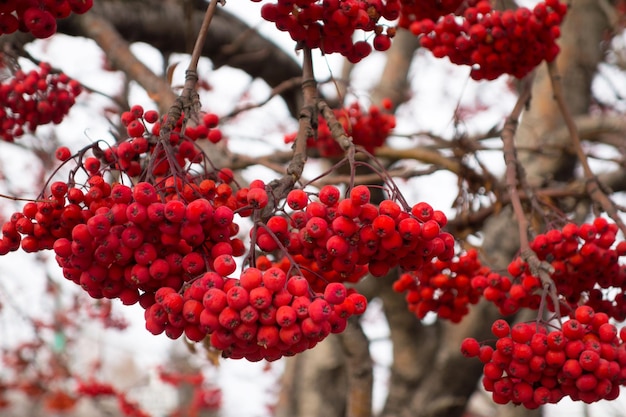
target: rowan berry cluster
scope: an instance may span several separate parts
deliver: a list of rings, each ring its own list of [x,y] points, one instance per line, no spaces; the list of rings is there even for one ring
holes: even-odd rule
[[[345,329],[348,318],[354,314],[362,314],[366,306],[366,298],[338,283],[328,284],[323,293],[314,293],[310,288],[306,279],[297,275],[290,276],[281,269],[273,267],[263,271],[257,268],[245,268],[238,279],[226,278],[216,272],[208,272],[185,289],[182,295],[170,288],[162,287],[155,295],[156,302],[146,312],[147,329],[155,334],[165,332],[168,337],[177,338],[184,332],[190,340],[201,341],[208,335],[212,346],[222,351],[222,356],[236,359],[245,358],[250,361],[268,360],[273,361],[285,356],[291,356],[313,347],[331,333],[340,333]]]
[[[215,144],[223,139],[222,132],[218,129],[219,117],[213,113],[205,113],[195,126],[188,125],[183,129],[184,114],[177,120],[168,139],[166,146],[160,143],[159,137],[163,124],[167,122],[165,115],[161,119],[155,110],[144,111],[143,106],[135,105],[128,111],[121,114],[121,122],[126,128],[128,139],[106,148],[98,155],[100,162],[110,169],[121,171],[132,177],[142,175],[150,175],[159,176],[166,175],[173,169],[185,168],[189,164],[205,162],[206,157],[195,144],[196,140],[206,139]],[[64,156],[57,156],[62,160],[69,157],[69,152],[64,150]]]
[[[182,194],[187,200],[178,198],[183,186],[172,181],[164,181],[162,188],[155,188],[151,183],[141,182],[132,187],[120,184],[110,185],[100,176],[95,175],[88,179],[88,189],[84,192],[77,188],[70,188],[63,182],[53,182],[51,202],[27,203],[21,213],[16,213],[3,228],[3,241],[17,233],[22,235],[21,248],[28,252],[53,248],[65,277],[80,285],[94,298],[120,298],[126,305],[138,302],[140,293],[153,294],[159,287],[164,286],[180,289],[184,283],[206,270],[219,255],[226,253],[236,256],[243,255],[244,247],[242,240],[233,237],[239,228],[233,221],[234,211],[239,204],[232,196],[230,186],[221,187],[210,180],[204,180],[195,187],[190,183]]]
[[[162,367],[158,367],[158,378],[165,383],[178,387],[185,385],[191,388],[193,391],[191,403],[186,410],[179,407],[178,410],[174,411],[175,415],[182,415],[186,412],[191,415],[196,415],[200,413],[200,410],[207,410],[216,411],[220,409],[222,404],[222,391],[219,387],[212,384],[207,384],[201,370],[195,370],[189,373],[184,373],[172,371],[167,371]]]
[[[625,293],[626,287],[626,267],[619,264],[619,257],[626,255],[626,241],[615,242],[618,227],[603,218],[597,218],[591,223],[579,225],[568,223],[561,230],[555,229],[538,236],[529,244],[540,261],[545,261],[553,270],[549,277],[556,293],[556,299],[547,296],[544,286],[545,282],[531,272],[528,263],[518,256],[508,266],[509,277],[498,273],[481,264],[474,249],[456,259],[446,261],[438,259],[416,271],[403,274],[393,286],[396,291],[405,293],[409,306],[421,320],[429,312],[436,312],[438,317],[458,321],[466,314],[469,303],[474,303],[482,297],[496,306],[503,315],[515,314],[520,308],[539,309],[543,300],[547,309],[555,312],[554,302],[558,301],[560,311],[570,312],[580,305],[590,306],[597,312],[602,312],[619,321],[626,319]]]
[[[478,303],[483,294],[483,290],[471,284],[474,278],[487,276],[491,271],[480,263],[477,251],[473,249],[449,261],[438,259],[424,264],[422,268],[417,271],[404,272],[393,285],[394,292],[405,292],[409,310],[413,312],[419,319],[423,319],[430,311],[437,314],[438,318],[450,320],[452,322],[459,322],[469,311],[469,305]]]
[[[357,30],[374,33],[373,45],[376,50],[384,51],[390,47],[391,39],[395,34],[395,28],[390,27],[386,29],[378,23],[381,18],[392,21],[398,18],[400,11],[400,0],[325,0],[321,1],[313,0],[277,0],[276,2],[263,4],[261,11],[261,15],[263,19],[274,23],[279,30],[288,32],[294,41],[300,45],[313,49],[319,48],[324,54],[339,53],[352,62],[357,62],[370,54],[373,47],[365,40],[354,42],[352,37]]]
[[[0,84],[0,101],[3,105],[0,109],[0,126],[2,130],[0,137],[6,141],[12,141],[27,132],[34,133],[38,126],[51,123],[59,124],[75,102],[75,97],[83,91],[81,85],[76,81],[69,78],[65,73],[53,73],[49,64],[41,63],[36,69],[26,72],[18,70],[9,78]]]
[[[363,266],[374,276],[384,276],[392,267],[399,266],[407,270],[416,270],[436,257],[446,260],[454,256],[454,237],[440,229],[448,222],[443,212],[434,210],[428,203],[419,203],[410,208],[405,208],[393,200],[385,200],[377,205],[370,203],[370,192],[367,186],[360,185],[351,189],[348,197],[342,198],[339,188],[329,185],[321,188],[316,200],[310,199],[309,193],[299,189],[293,190],[287,195],[286,204],[294,211],[290,215],[290,222],[280,216],[275,216],[268,220],[266,228],[259,228],[256,243],[261,250],[269,252],[278,248],[276,240],[263,238],[265,234],[277,236],[288,252],[316,263],[316,270],[338,273],[347,281],[362,276]],[[319,284],[312,282],[313,287]]]
[[[453,64],[472,66],[471,77],[477,80],[483,79],[492,80],[503,74],[510,74],[520,79],[544,60],[551,62],[560,51],[555,41],[560,35],[560,25],[568,7],[557,0],[549,0],[537,4],[533,10],[523,7],[514,10],[499,11],[492,9],[491,2],[483,0],[471,7],[463,8],[435,19],[429,18],[418,20],[419,14],[413,14],[415,20],[407,18],[401,19],[400,24],[420,38],[421,45],[431,51],[436,58],[448,57]],[[458,2],[449,2],[451,7]]]
[[[352,137],[353,143],[362,147],[372,154],[375,149],[383,145],[395,125],[395,118],[393,114],[382,111],[375,105],[370,106],[369,111],[364,111],[357,101],[348,107],[334,110],[334,114],[347,134]],[[318,126],[315,136],[307,138],[307,146],[318,151],[321,157],[335,157],[343,155],[343,151],[333,136],[325,119],[319,115]],[[296,133],[285,136],[285,142],[289,143],[295,141]]]
[[[603,313],[595,313],[591,307],[581,306],[574,311],[572,317],[562,323],[561,328],[548,331],[546,326],[536,324],[518,323],[510,327],[506,321],[500,319],[493,323],[492,332],[496,338],[495,349],[488,345],[482,345],[473,338],[464,339],[461,347],[463,354],[469,357],[478,357],[484,364],[483,387],[491,393],[495,403],[502,404],[510,402],[532,409],[544,404],[557,402],[566,396],[575,401],[593,402],[614,399],[619,395],[620,387],[626,380],[626,360],[625,331],[619,332],[609,321],[609,317]]]
[[[66,18],[72,13],[81,14],[87,12],[93,5],[93,0],[5,0],[0,3],[0,35],[13,33],[18,30],[25,32],[29,32],[34,36],[38,38],[46,38],[51,36],[56,32],[57,26],[56,20]]]
[[[116,397],[120,412],[125,416],[130,417],[149,417],[149,415],[144,411],[134,402],[129,400],[124,392],[118,391],[110,384],[101,382],[94,379],[90,379],[86,380],[79,380],[77,385],[76,392],[82,396],[94,398],[105,397]]]
[[[559,230],[555,229],[539,235],[529,244],[540,260],[549,262],[554,270],[551,274],[561,306],[561,310],[570,311],[583,304],[590,306],[597,312],[602,312],[619,321],[626,319],[626,306],[623,292],[626,288],[626,268],[619,264],[619,258],[626,254],[626,242],[622,241],[615,245],[617,226],[603,218],[596,218],[593,222],[580,225],[569,223]],[[542,284],[539,278],[532,274],[527,263],[520,258],[515,258],[507,268],[514,280],[506,297],[518,307],[536,307],[540,301]],[[548,299],[548,307],[554,311],[552,300]]]
[[[258,213],[268,205],[269,198],[264,181],[254,180],[248,188],[236,188],[230,169],[209,170],[210,162],[204,153],[184,153],[181,146],[187,142],[195,150],[194,139],[209,138],[217,123],[217,116],[204,115],[203,124],[182,134],[180,122],[166,139],[159,137],[158,116],[137,106],[121,116],[131,139],[104,151],[92,145],[71,156],[66,148],[56,151],[60,161],[77,163],[68,180],[50,183],[45,196],[28,203],[1,226],[0,255],[20,248],[28,253],[52,248],[65,277],[79,285],[93,298],[118,298],[127,305],[138,303],[145,309],[146,328],[154,334],[164,333],[174,339],[184,335],[194,341],[207,340],[226,357],[273,360],[309,349],[329,334],[344,331],[348,317],[365,311],[366,298],[338,283],[325,282],[314,291],[305,278],[296,275],[299,266],[285,270],[276,267],[244,269],[239,279],[228,277],[237,271],[236,258],[247,252],[243,241],[236,236],[240,229],[234,216],[243,217]],[[112,171],[126,174],[130,182],[135,175],[145,179],[128,185],[106,181]],[[278,217],[264,225],[255,214],[260,246],[268,246],[261,231],[269,232]],[[144,144],[134,154],[121,151],[123,143]],[[85,185],[76,184],[75,179],[80,168],[88,175]],[[280,232],[276,230],[270,240],[278,245]],[[154,124],[149,135],[143,122]],[[188,169],[195,164],[204,168],[196,172]],[[290,257],[286,249],[282,255]]]

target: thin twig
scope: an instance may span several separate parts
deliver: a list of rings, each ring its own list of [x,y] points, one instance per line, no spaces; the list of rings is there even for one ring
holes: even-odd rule
[[[233,117],[243,112],[254,109],[262,107],[274,98],[281,95],[290,90],[294,88],[298,85],[301,85],[302,81],[302,77],[296,77],[286,80],[275,87],[271,91],[267,98],[257,103],[252,103],[241,106],[234,109],[228,114],[221,118],[223,120]]]
[[[196,86],[198,80],[197,69],[209,28],[217,6],[220,0],[211,0],[208,6],[191,55],[191,60],[185,74],[185,82],[182,91],[168,111],[166,121],[161,128],[160,135],[162,143],[168,143],[171,132],[183,113],[185,118],[181,131],[181,135],[184,131],[184,126],[187,119],[196,115],[200,109],[200,104]]]
[[[550,263],[539,260],[536,254],[530,247],[528,234],[529,224],[521,202],[520,194],[518,190],[518,184],[525,181],[519,179],[518,175],[524,174],[522,170],[518,168],[519,164],[516,153],[514,138],[519,118],[531,95],[530,83],[526,83],[525,88],[523,88],[513,110],[506,120],[502,132],[503,151],[506,167],[505,179],[513,210],[518,223],[518,228],[520,243],[520,255],[524,261],[528,263],[531,273],[540,279],[544,290],[544,295],[549,294],[554,303],[555,311],[559,318],[559,304],[555,286],[551,276],[553,269]]]
[[[626,226],[620,217],[614,204],[603,190],[602,185],[591,169],[587,157],[582,148],[581,141],[575,121],[568,107],[564,97],[562,85],[555,62],[550,62],[548,65],[548,70],[555,99],[561,113],[570,135],[576,154],[583,169],[584,176],[587,181],[586,185],[587,191],[592,200],[598,203],[617,225],[622,232],[626,235]]]
[[[278,202],[288,194],[300,179],[307,159],[307,139],[315,134],[317,127],[317,118],[316,103],[318,98],[317,85],[314,75],[311,50],[308,48],[303,48],[303,63],[302,86],[304,101],[299,117],[299,128],[293,146],[293,155],[287,167],[285,175],[278,179],[272,181],[267,187],[271,193],[272,199],[263,211],[261,218],[265,219],[272,214]]]

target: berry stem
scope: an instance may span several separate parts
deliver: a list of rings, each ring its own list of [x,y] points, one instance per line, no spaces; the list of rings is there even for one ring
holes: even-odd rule
[[[174,103],[169,109],[167,113],[167,119],[161,128],[160,137],[163,142],[167,143],[172,130],[182,114],[185,118],[181,130],[181,135],[184,133],[186,121],[191,117],[195,117],[200,110],[200,103],[198,94],[196,90],[196,85],[198,80],[197,67],[208,31],[218,3],[222,3],[222,0],[211,0],[208,6],[191,55],[191,60],[185,74],[185,82],[180,95],[176,98]]]
[[[317,83],[314,76],[311,50],[303,47],[302,88],[304,103],[299,115],[299,128],[293,146],[293,155],[287,167],[286,172],[280,179],[273,180],[268,186],[269,193],[274,197],[264,209],[261,218],[267,218],[272,215],[277,202],[286,197],[288,193],[300,179],[307,159],[307,137],[314,136],[317,126],[317,118],[316,103],[318,99],[317,87]]]
[[[332,136],[344,152],[354,154],[354,144],[351,137],[346,132],[341,123],[336,118],[334,113],[325,101],[320,100],[317,105],[318,109],[323,117],[326,121],[330,130]]]
[[[518,188],[518,184],[522,182],[523,171],[519,167],[514,140],[519,118],[531,97],[531,82],[524,82],[519,97],[512,111],[506,119],[501,135],[503,146],[503,153],[506,168],[505,179],[511,202],[518,225],[518,231],[520,242],[520,256],[528,263],[531,273],[541,280],[543,290],[541,303],[543,308],[545,294],[549,294],[554,303],[555,312],[560,318],[558,297],[554,283],[550,275],[553,271],[551,264],[539,260],[536,253],[530,248],[528,236],[529,224],[522,205]],[[540,309],[539,315],[543,314]]]

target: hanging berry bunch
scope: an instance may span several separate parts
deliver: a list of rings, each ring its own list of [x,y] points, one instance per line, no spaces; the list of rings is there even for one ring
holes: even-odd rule
[[[187,125],[184,130],[184,136],[180,134],[183,126],[184,114],[177,121],[173,131],[169,136],[167,146],[158,145],[161,127],[165,120],[165,116],[161,119],[156,111],[152,110],[144,112],[142,106],[133,106],[129,111],[122,114],[121,122],[126,128],[128,139],[105,149],[99,155],[99,162],[113,169],[123,172],[130,177],[137,176],[141,174],[149,176],[161,176],[173,169],[172,162],[179,167],[184,167],[188,164],[203,162],[205,157],[201,154],[201,150],[194,143],[198,140],[207,139],[214,144],[222,140],[222,132],[217,128],[219,121],[219,117],[213,113],[205,113],[195,126]],[[151,166],[142,166],[142,163],[152,162]],[[224,175],[232,177],[232,173],[224,171]],[[168,151],[171,158],[168,158]]]
[[[419,203],[411,207],[405,207],[393,200],[385,200],[376,205],[370,203],[370,191],[365,185],[353,187],[348,197],[342,198],[339,189],[333,186],[323,186],[316,201],[309,201],[306,193],[301,190],[294,190],[287,196],[287,204],[296,211],[290,216],[294,220],[289,231],[286,223],[283,231],[286,249],[291,253],[300,255],[316,263],[316,268],[322,271],[335,271],[343,275],[348,282],[355,274],[360,276],[363,265],[374,276],[384,276],[392,267],[399,266],[407,270],[417,270],[433,258],[450,259],[454,254],[454,237],[441,230],[448,220],[442,212],[433,210],[427,203]]]
[[[0,84],[0,125],[2,129],[0,136],[4,141],[12,141],[27,132],[34,133],[38,126],[51,123],[59,124],[74,104],[76,96],[82,92],[81,84],[62,73],[52,73],[50,65],[42,62],[36,69],[26,72],[19,69],[9,78]]]
[[[370,106],[369,111],[364,111],[357,101],[345,108],[333,110],[336,118],[340,122],[347,134],[351,136],[354,144],[361,146],[368,152],[373,153],[377,147],[382,146],[395,126],[395,115],[382,111],[375,105]],[[318,126],[316,136],[307,138],[307,147],[317,149],[321,157],[336,157],[345,154],[333,136],[325,119],[321,115],[318,119]],[[294,133],[285,137],[285,143],[291,143],[297,135]]]
[[[554,270],[550,275],[557,292],[561,310],[570,311],[583,304],[591,307],[597,312],[601,312],[619,321],[626,320],[626,306],[624,295],[626,288],[626,268],[618,262],[626,253],[626,242],[622,241],[616,244],[617,226],[603,218],[596,218],[593,222],[580,225],[569,223],[561,229],[555,229],[537,236],[530,245],[540,260],[549,262]],[[508,269],[514,279],[514,283],[506,297],[521,307],[534,305],[538,303],[542,285],[540,278],[534,275],[524,260],[517,258],[512,261]],[[548,300],[550,309],[554,310],[552,299]]]
[[[400,0],[325,0],[321,1],[313,0],[278,0],[274,2],[264,4],[261,10],[261,16],[266,20],[274,23],[279,30],[288,32],[296,42],[311,49],[319,48],[324,54],[339,53],[352,62],[357,62],[371,53],[373,47],[365,40],[353,42],[353,36],[357,30],[374,33],[373,45],[376,49],[383,51],[390,47],[390,38],[396,33],[394,28],[385,28],[377,22],[382,18],[392,22],[398,18],[400,11]]]
[[[47,38],[56,33],[57,25],[56,20],[66,18],[72,13],[81,14],[86,12],[92,8],[94,0],[9,0],[5,0],[0,3],[0,34],[9,34],[19,30],[25,32],[29,32],[34,36],[38,38]]]
[[[65,181],[52,182],[41,197],[27,204],[1,227],[0,254],[19,249],[29,252],[53,249],[64,276],[80,286],[93,298],[119,298],[125,305],[139,303],[145,310],[146,328],[154,334],[164,333],[173,340],[184,335],[192,341],[207,340],[226,357],[273,360],[309,349],[329,334],[343,331],[349,317],[365,311],[366,299],[338,281],[310,287],[308,280],[298,275],[299,267],[291,258],[293,267],[286,272],[276,266],[261,270],[251,265],[238,274],[236,259],[246,253],[244,242],[236,236],[240,229],[236,217],[253,216],[257,230],[272,230],[272,218],[264,227],[259,214],[270,202],[264,181],[254,180],[248,188],[238,188],[229,169],[216,170],[207,156],[195,144],[198,139],[221,140],[217,116],[206,113],[197,126],[184,129],[182,121],[159,120],[157,113],[136,106],[121,116],[130,138],[104,150],[96,143],[71,156],[68,148],[60,148],[56,155],[66,164],[76,164]],[[159,136],[166,122],[173,130],[165,137]],[[260,246],[270,251],[268,240],[263,240],[258,232]],[[271,239],[277,247],[282,243],[276,232]],[[79,174],[87,177],[84,183],[78,182]]]
[[[438,318],[450,320],[452,322],[459,322],[469,311],[469,305],[477,303],[482,296],[482,290],[471,285],[474,277],[488,275],[489,270],[479,263],[477,250],[471,250],[459,257],[446,261],[439,259],[426,263],[419,271],[402,273],[392,288],[398,292],[406,292],[406,299],[410,311],[414,312],[417,317],[422,319],[430,312],[436,313]]]
[[[432,18],[418,19],[420,15],[415,13],[404,14],[400,22],[401,26],[410,29],[413,34],[420,37],[421,45],[431,51],[436,58],[448,57],[453,64],[471,66],[471,78],[478,80],[483,79],[492,80],[504,74],[510,74],[520,79],[544,60],[551,62],[560,51],[555,41],[560,35],[560,25],[568,7],[557,0],[547,0],[536,5],[533,10],[521,7],[514,11],[510,10],[501,11],[493,10],[489,1],[479,1],[474,6],[433,19]]]
[[[489,345],[481,345],[477,340],[470,338],[464,340],[461,347],[463,354],[469,357],[478,357],[484,364],[483,388],[491,394],[495,403],[504,404],[511,402],[532,409],[548,403],[557,403],[564,397],[588,403],[617,398],[626,373],[626,332],[618,332],[615,326],[609,323],[609,317],[603,313],[596,313],[590,306],[581,306],[576,309],[569,318],[562,321],[558,329],[542,323],[517,323],[511,327],[505,320],[497,320],[492,327],[492,332],[496,338],[495,349]]]
[[[543,306],[555,313],[555,302],[559,304],[559,311],[567,314],[583,304],[620,322],[626,319],[625,295],[626,289],[626,268],[618,262],[626,253],[626,242],[622,241],[616,244],[617,226],[603,218],[596,218],[593,222],[579,225],[568,223],[561,229],[554,229],[537,236],[529,245],[540,261],[546,262],[552,270],[547,281],[531,271],[527,262],[520,257],[515,258],[508,266],[509,276],[496,272],[481,264],[476,252],[472,250],[456,259],[437,259],[416,271],[402,274],[393,286],[396,291],[405,293],[410,308],[420,320],[429,312],[436,312],[439,318],[458,321],[468,312],[467,307],[482,298],[494,304],[504,316],[512,315],[522,308],[538,310]],[[548,282],[554,286],[554,295],[547,294],[544,287]]]

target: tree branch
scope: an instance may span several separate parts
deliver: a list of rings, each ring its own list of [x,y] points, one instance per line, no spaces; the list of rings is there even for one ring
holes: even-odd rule
[[[128,75],[128,77],[138,82],[147,92],[150,97],[156,102],[161,113],[165,113],[176,99],[176,95],[164,78],[160,77],[155,74],[132,53],[126,40],[107,19],[92,13],[87,13],[76,17],[76,22],[86,36],[93,39],[102,48],[111,64]]]

